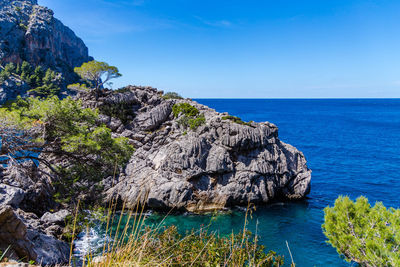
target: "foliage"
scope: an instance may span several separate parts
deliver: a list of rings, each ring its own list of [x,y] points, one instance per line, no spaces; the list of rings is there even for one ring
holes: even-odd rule
[[[177,93],[175,92],[168,92],[166,93],[162,96],[162,97],[167,100],[168,99],[182,99],[184,98]]]
[[[69,97],[61,100],[54,96],[43,100],[31,97],[26,99],[19,98],[8,107],[0,108],[0,137],[1,141],[0,160],[0,164],[6,164],[11,160],[17,161],[26,160],[40,161],[63,178],[55,184],[59,187],[60,198],[64,197],[65,202],[70,200],[68,194],[76,183],[86,181],[97,181],[107,175],[111,175],[116,166],[121,166],[129,160],[134,148],[128,143],[128,139],[122,137],[116,138],[111,137],[111,130],[103,125],[97,125],[98,111],[82,107],[81,101],[76,101]],[[50,159],[55,155],[62,163],[55,167]],[[39,156],[39,153],[45,156]]]
[[[4,68],[0,73],[0,83],[3,82],[13,75],[20,77],[24,81],[32,88],[29,92],[33,92],[37,96],[46,97],[58,94],[60,89],[57,85],[59,81],[59,74],[50,69],[45,69],[40,66],[33,68],[28,62],[24,61],[22,65],[11,63],[6,64]]]
[[[328,238],[327,242],[337,249],[338,253],[344,256],[347,261],[353,261],[358,263],[362,266],[400,266],[400,254],[399,250],[400,244],[400,209],[386,208],[381,202],[377,202],[373,207],[369,204],[368,199],[364,197],[360,197],[354,202],[347,197],[340,196],[335,202],[334,207],[325,207],[325,221],[322,226],[324,233]]]
[[[195,130],[200,126],[206,123],[205,119],[204,114],[200,114],[200,111],[195,107],[187,103],[180,103],[178,104],[174,104],[172,111],[175,118],[181,116],[178,121],[178,124],[184,127],[184,128],[188,128],[188,126],[191,130]]]
[[[243,121],[238,117],[230,115],[226,115],[228,116],[224,116],[223,115],[222,120],[229,120],[234,122],[235,123],[243,125],[252,126],[252,122],[254,121],[246,122]]]
[[[187,103],[181,103],[177,104],[174,104],[172,110],[173,114],[175,118],[179,116],[181,114],[191,117],[194,117],[198,115],[199,114],[199,110],[193,106]]]
[[[119,72],[118,68],[114,66],[111,66],[104,62],[101,62],[94,60],[86,63],[83,63],[81,67],[76,67],[74,70],[81,78],[92,86],[96,93],[96,97],[98,97],[98,91],[106,84],[112,79],[117,78],[123,76]]]
[[[75,91],[89,91],[91,90],[86,83],[74,83],[76,84],[71,84],[66,87],[69,89]]]

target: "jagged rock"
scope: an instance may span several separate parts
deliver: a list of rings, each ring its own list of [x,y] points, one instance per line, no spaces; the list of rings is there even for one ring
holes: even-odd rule
[[[69,257],[69,246],[68,244],[53,237],[45,234],[36,229],[32,228],[32,224],[26,225],[27,220],[21,217],[15,212],[11,206],[0,206],[0,249],[4,251],[6,248],[10,247],[7,256],[13,259],[33,260],[43,265],[51,265],[68,263]]]
[[[69,255],[70,247],[67,243],[59,240],[51,236],[32,230],[28,230],[27,236],[31,241],[34,245],[34,251],[37,255],[35,261],[40,264],[45,266],[49,265],[62,264],[68,263],[69,259]]]
[[[172,109],[172,103],[170,102],[166,102],[156,106],[150,110],[144,113],[140,113],[135,119],[135,120],[132,125],[139,125],[140,129],[146,131],[152,130],[157,128],[164,122],[165,122],[171,113]]]
[[[22,189],[4,184],[0,184],[0,205],[9,205],[14,207],[17,208],[22,201],[24,197],[25,193]]]
[[[42,213],[50,208],[54,208],[56,204],[54,202],[51,197],[53,192],[53,189],[49,177],[42,172],[39,171],[35,164],[29,161],[18,164],[11,164],[5,169],[0,177],[0,183],[5,184],[14,188],[20,188],[24,193],[23,199],[17,204],[26,211],[38,213]],[[10,188],[6,188],[8,193],[8,192]]]
[[[65,223],[66,218],[71,214],[68,210],[61,210],[54,213],[46,212],[40,219],[41,222],[48,225],[56,224],[59,225],[64,225]]]
[[[0,105],[5,103],[7,100],[11,99],[15,99],[18,97],[16,96],[26,97],[29,89],[29,86],[23,81],[22,81],[16,77],[12,76],[10,76],[7,80],[2,83],[0,83]]]
[[[240,124],[222,118],[225,114],[218,113],[214,110],[190,100],[163,100],[157,90],[151,88],[129,87],[129,95],[135,95],[141,105],[135,112],[135,119],[131,121],[121,136],[129,137],[136,148],[135,153],[115,186],[106,191],[107,201],[114,197],[132,207],[138,204],[144,204],[148,207],[158,209],[176,208],[192,211],[202,211],[212,209],[219,209],[236,205],[246,205],[249,201],[255,203],[266,203],[279,199],[295,200],[303,198],[309,193],[310,187],[311,172],[308,168],[303,154],[295,148],[280,141],[278,137],[278,128],[273,124],[268,122],[262,123]],[[194,106],[205,116],[206,122],[196,130],[184,129],[179,123],[180,118],[174,118],[171,113],[173,103],[186,102]]]

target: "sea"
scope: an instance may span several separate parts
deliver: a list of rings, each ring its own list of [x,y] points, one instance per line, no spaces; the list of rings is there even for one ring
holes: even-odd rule
[[[209,106],[219,112],[227,112],[246,121],[252,120],[257,122],[270,121],[279,127],[279,139],[294,146],[304,153],[308,166],[312,170],[311,191],[307,198],[303,201],[291,203],[276,203],[256,208],[251,215],[248,228],[260,237],[260,241],[266,248],[285,256],[286,266],[290,266],[289,247],[296,266],[358,266],[354,263],[348,263],[337,254],[336,250],[327,243],[321,227],[324,217],[323,209],[334,204],[335,199],[342,194],[354,199],[360,196],[366,196],[372,204],[380,200],[384,205],[396,208],[400,207],[400,99],[194,99],[199,103]],[[236,209],[230,212],[209,215],[171,214],[164,220],[166,225],[176,225],[181,232],[209,224],[212,216],[211,229],[218,232],[222,235],[241,230],[244,224],[244,211]],[[84,234],[76,241],[82,246],[92,246],[99,242],[99,229],[91,229],[94,238],[84,241]],[[163,214],[151,213],[147,221],[156,223],[165,218]]]

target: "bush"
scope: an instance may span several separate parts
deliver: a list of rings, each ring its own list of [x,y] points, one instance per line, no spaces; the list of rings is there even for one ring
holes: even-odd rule
[[[364,197],[360,197],[354,202],[347,197],[340,196],[335,202],[334,207],[327,207],[324,209],[325,217],[325,221],[322,226],[324,233],[328,239],[328,243],[335,247],[338,253],[344,256],[347,261],[353,261],[358,263],[362,266],[400,266],[400,209],[386,208],[381,202],[377,202],[373,207],[369,204],[368,199]]]
[[[205,119],[204,114],[200,114],[199,110],[193,106],[187,103],[178,103],[180,104],[175,104],[172,109],[173,114],[175,118],[180,116],[181,115],[182,115],[180,119],[178,120],[178,124],[184,127],[185,129],[189,127],[190,129],[195,130],[201,125],[206,123]]]
[[[200,126],[204,124],[205,124],[206,120],[205,119],[204,114],[202,114],[196,117],[197,118],[189,119],[188,124],[190,128],[190,129],[195,130]]]
[[[187,103],[181,103],[177,104],[174,104],[172,110],[173,114],[175,118],[179,116],[181,114],[191,117],[194,117],[198,115],[199,114],[199,110],[193,106]]]
[[[162,97],[167,100],[168,99],[182,99],[184,98],[177,93],[175,92],[168,92],[166,93],[162,96]]]
[[[238,117],[230,115],[226,116],[224,116],[223,115],[222,120],[229,120],[234,122],[235,123],[243,125],[252,126],[252,122],[254,121],[246,122],[243,121]]]

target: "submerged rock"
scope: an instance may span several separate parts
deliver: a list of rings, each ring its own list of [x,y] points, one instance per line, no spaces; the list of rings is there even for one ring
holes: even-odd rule
[[[294,200],[304,198],[310,190],[311,171],[307,168],[305,156],[294,147],[278,140],[278,127],[268,122],[239,124],[227,119],[224,114],[219,113],[214,110],[190,100],[163,100],[156,89],[144,87],[130,87],[128,95],[135,95],[139,107],[135,106],[135,118],[127,125],[121,135],[130,138],[136,150],[124,172],[119,178],[118,183],[107,191],[107,201],[115,197],[132,207],[138,204],[143,204],[150,208],[167,210],[173,208],[194,211],[205,211],[240,205],[246,205],[250,202],[260,204],[279,199]],[[175,118],[171,113],[174,103],[188,103],[196,107],[205,118],[205,123],[195,130],[182,127],[180,122],[182,116]]]

